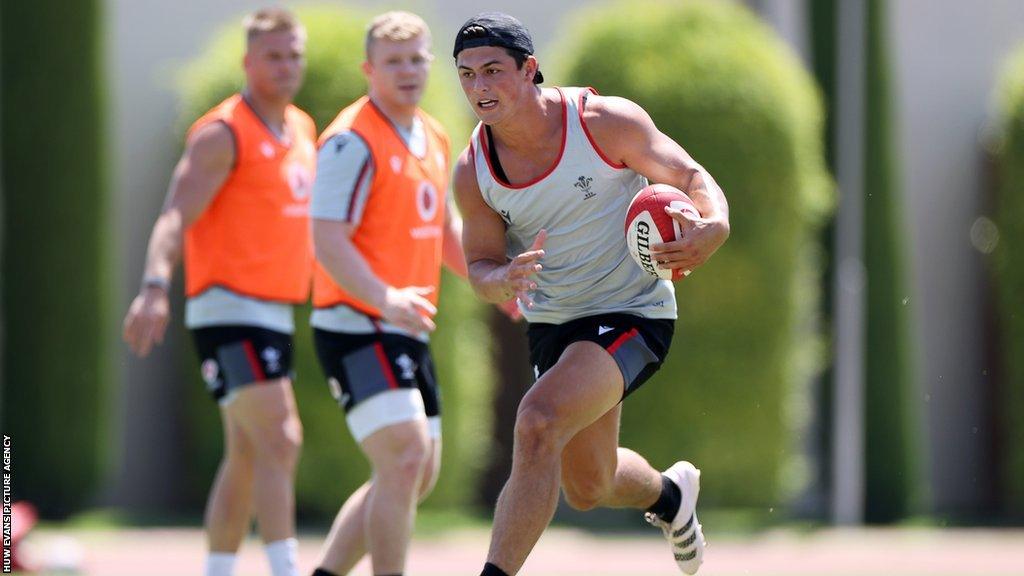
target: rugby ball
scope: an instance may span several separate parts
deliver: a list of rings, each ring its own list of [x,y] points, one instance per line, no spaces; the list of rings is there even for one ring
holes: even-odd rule
[[[664,269],[659,268],[650,253],[650,246],[679,239],[681,236],[679,223],[665,212],[665,207],[669,206],[700,219],[700,214],[689,197],[681,191],[671,186],[663,184],[653,184],[642,189],[634,196],[629,205],[625,221],[625,234],[629,252],[638,265],[651,276],[676,281],[688,275],[691,271]]]

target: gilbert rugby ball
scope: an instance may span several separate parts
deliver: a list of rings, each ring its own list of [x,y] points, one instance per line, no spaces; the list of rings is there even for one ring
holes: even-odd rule
[[[700,214],[689,197],[681,191],[671,186],[663,184],[654,184],[641,189],[632,199],[628,208],[625,223],[625,234],[629,252],[638,265],[647,273],[658,278],[676,281],[688,275],[690,271],[663,269],[659,268],[650,253],[650,246],[679,239],[681,236],[679,223],[666,213],[664,207],[669,206],[698,218]]]

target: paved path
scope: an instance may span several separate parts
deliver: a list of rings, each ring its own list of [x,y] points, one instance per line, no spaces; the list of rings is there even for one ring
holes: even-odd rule
[[[958,530],[896,529],[848,530],[831,529],[804,533],[787,530],[774,530],[747,537],[710,536],[711,542],[701,576],[1024,576],[1024,530]],[[79,532],[43,531],[32,535],[32,551],[81,557],[84,573],[91,576],[189,576],[202,574],[203,536],[195,529],[128,529]],[[597,536],[575,530],[549,529],[521,573],[525,576],[665,576],[678,575],[661,536]],[[481,568],[489,536],[484,530],[466,530],[418,540],[411,551],[409,576],[475,576]],[[243,548],[237,576],[260,576],[268,573],[259,542],[250,539]],[[300,565],[303,576],[311,573],[320,542],[318,537],[310,536],[300,539]],[[352,576],[369,576],[369,566],[364,562]]]

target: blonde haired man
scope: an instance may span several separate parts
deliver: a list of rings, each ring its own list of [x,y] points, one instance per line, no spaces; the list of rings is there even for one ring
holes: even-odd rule
[[[185,151],[175,170],[165,206],[151,234],[142,287],[124,320],[124,339],[140,357],[162,341],[169,319],[168,289],[175,264],[184,250],[186,296],[185,325],[192,330],[204,380],[220,406],[225,436],[225,454],[209,496],[205,518],[209,550],[206,576],[231,576],[238,550],[255,513],[274,576],[295,576],[294,475],[303,433],[291,387],[292,305],[307,301],[312,267],[312,249],[309,239],[308,205],[315,166],[315,125],[310,117],[290,103],[302,84],[305,62],[305,30],[291,13],[277,8],[255,12],[244,20],[247,45],[244,61],[246,87],[201,117],[188,132]]]
[[[440,124],[418,108],[433,60],[429,28],[419,16],[405,12],[389,12],[374,19],[367,28],[364,70],[369,93],[344,109],[321,136],[312,211],[314,240],[319,265],[315,275],[313,324],[318,355],[333,394],[345,412],[349,429],[372,464],[372,478],[347,499],[339,512],[327,540],[315,576],[347,575],[366,552],[370,553],[374,575],[402,575],[417,504],[432,489],[438,473],[440,450],[440,407],[438,387],[427,339],[434,327],[441,263],[463,278],[467,273],[461,247],[461,220],[447,208],[446,192],[449,184],[449,140]]]

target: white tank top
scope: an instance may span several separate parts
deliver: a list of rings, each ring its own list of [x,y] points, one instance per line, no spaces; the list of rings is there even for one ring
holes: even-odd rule
[[[625,166],[613,164],[601,155],[583,124],[580,105],[585,95],[596,92],[589,88],[558,88],[563,108],[563,141],[560,155],[551,169],[535,181],[520,185],[499,184],[489,160],[489,143],[483,124],[478,124],[471,137],[471,148],[477,180],[483,199],[506,223],[507,256],[511,258],[527,250],[541,229],[548,231],[542,271],[534,277],[538,286],[533,296],[534,306],[531,310],[519,305],[528,322],[560,324],[581,317],[607,313],[628,313],[650,318],[675,319],[677,315],[673,283],[647,275],[630,257],[624,234],[624,223],[629,202],[636,192],[648,184],[647,179]]]

